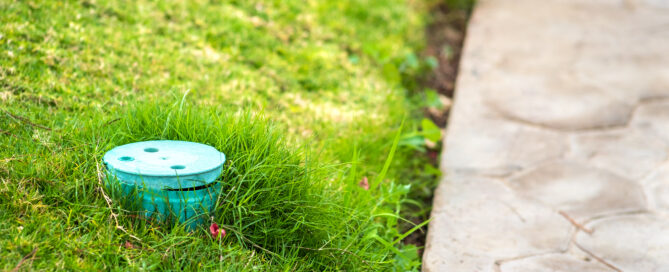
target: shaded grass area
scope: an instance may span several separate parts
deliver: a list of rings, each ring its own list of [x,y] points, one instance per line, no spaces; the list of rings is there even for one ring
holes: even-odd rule
[[[426,211],[423,203],[406,198],[412,192],[429,190],[437,172],[420,153],[422,148],[418,98],[408,99],[416,76],[432,66],[431,60],[416,57],[421,45],[424,11],[420,3],[386,0],[358,1],[257,1],[4,1],[0,1],[0,209],[0,269],[7,270],[19,266],[35,269],[138,269],[313,270],[413,270],[421,265],[416,246],[402,244],[407,230],[416,231],[415,225],[404,220],[406,209],[419,216]],[[230,233],[221,241],[211,239],[203,228],[190,233],[181,226],[146,221],[120,206],[116,201],[106,202],[98,178],[98,163],[103,153],[120,144],[153,139],[189,140],[214,145],[229,157],[222,180],[221,196],[212,218]],[[368,177],[369,191],[359,184]]]

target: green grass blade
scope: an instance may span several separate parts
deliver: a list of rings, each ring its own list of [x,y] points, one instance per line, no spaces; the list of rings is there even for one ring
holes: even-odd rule
[[[400,236],[392,243],[394,245],[398,243],[408,236],[412,233],[429,223],[432,220],[430,219],[429,219],[417,225]]]
[[[405,118],[403,118],[399,128],[398,128],[390,151],[385,162],[381,172],[375,178],[371,184],[370,189],[376,189],[379,183],[384,180],[390,166],[394,157],[401,135],[405,121]]]

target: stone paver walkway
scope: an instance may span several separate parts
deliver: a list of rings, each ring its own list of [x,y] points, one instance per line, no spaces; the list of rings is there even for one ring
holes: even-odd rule
[[[669,0],[480,0],[471,19],[462,59],[455,101],[445,142],[445,150],[442,159],[445,176],[436,192],[423,265],[426,271],[669,271]]]

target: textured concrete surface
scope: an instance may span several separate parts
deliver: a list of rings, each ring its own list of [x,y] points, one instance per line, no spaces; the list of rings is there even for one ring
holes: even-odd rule
[[[669,0],[479,0],[470,22],[457,82],[455,102],[445,140],[442,168],[445,175],[435,193],[434,204],[423,261],[423,271],[669,271]]]

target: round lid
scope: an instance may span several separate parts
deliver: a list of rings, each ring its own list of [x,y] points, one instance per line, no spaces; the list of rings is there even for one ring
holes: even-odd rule
[[[162,140],[131,143],[116,147],[109,151],[104,155],[103,160],[108,167],[117,171],[144,176],[153,176],[170,177],[194,175],[210,171],[220,167],[225,161],[225,155],[211,146],[199,143],[183,141]]]

